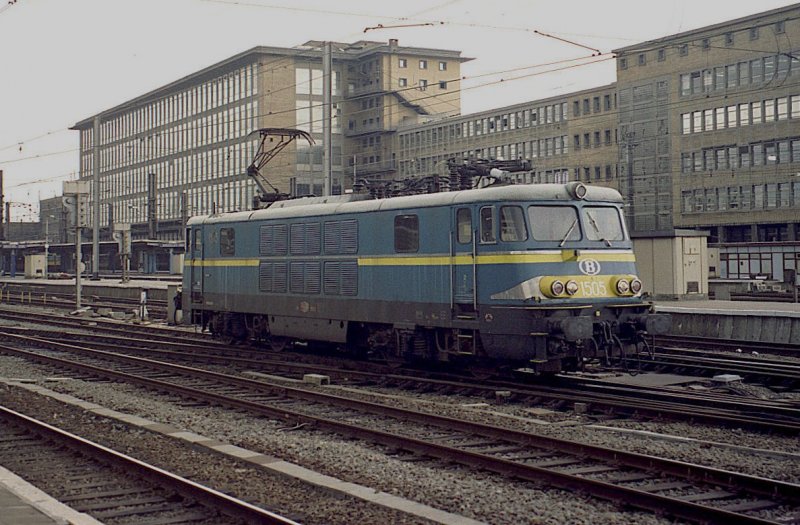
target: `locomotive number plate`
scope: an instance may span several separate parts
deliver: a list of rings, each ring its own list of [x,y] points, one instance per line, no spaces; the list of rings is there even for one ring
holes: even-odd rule
[[[606,283],[598,280],[590,280],[588,281],[583,281],[579,283],[580,287],[581,295],[588,297],[604,297],[608,295],[608,292]]]

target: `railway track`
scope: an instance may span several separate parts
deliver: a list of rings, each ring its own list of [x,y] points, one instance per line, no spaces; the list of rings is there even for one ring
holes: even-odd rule
[[[659,347],[654,350],[652,358],[631,362],[629,366],[634,366],[641,371],[673,372],[688,375],[709,377],[721,374],[735,374],[750,382],[763,384],[783,390],[797,390],[800,385],[800,361],[796,363],[764,358],[751,358],[744,354],[740,355],[732,354],[724,355],[703,350],[671,347]]]
[[[572,490],[582,490],[599,497],[697,522],[710,521],[729,523],[764,523],[759,511],[795,512],[800,506],[800,485],[768,480],[690,464],[534,435],[513,430],[317,392],[129,356],[125,356],[62,344],[61,352],[69,352],[69,357],[40,354],[4,346],[4,352],[46,362],[63,369],[71,369],[83,375],[128,382],[193,400],[217,404],[259,415],[326,430],[396,449],[473,467],[528,481],[543,481]],[[39,341],[20,337],[19,342],[36,345]]]
[[[75,293],[56,292],[46,289],[19,287],[10,288],[5,286],[0,297],[0,302],[11,305],[34,306],[46,307],[66,311],[75,310]],[[97,309],[104,308],[129,311],[138,308],[140,304],[137,299],[106,297],[90,294],[84,294],[82,298],[82,305]],[[151,318],[166,319],[167,306],[166,301],[148,298],[147,308]]]
[[[93,348],[191,364],[202,363],[223,366],[228,370],[250,371],[256,370],[299,378],[308,372],[324,373],[336,378],[342,383],[372,384],[409,390],[469,393],[493,398],[497,390],[507,390],[517,402],[548,402],[561,407],[582,403],[592,410],[606,413],[611,412],[639,417],[691,421],[771,432],[800,434],[800,410],[788,403],[749,399],[711,393],[685,393],[674,389],[613,384],[588,378],[572,377],[560,378],[557,382],[531,385],[519,382],[484,380],[478,383],[457,375],[408,370],[403,375],[396,370],[369,362],[349,361],[310,354],[268,352],[262,349],[228,345],[178,329],[162,330],[152,327],[122,325],[109,320],[91,327],[92,333],[60,330],[53,347],[58,349],[58,342],[92,343]],[[53,331],[6,327],[3,331],[10,335],[38,336],[42,345],[54,339]],[[61,318],[52,321],[60,326],[87,328],[87,321],[73,318]],[[26,320],[24,314],[14,319]],[[39,320],[43,322],[48,318],[42,315]]]
[[[672,335],[659,335],[654,337],[655,347],[690,347],[694,349],[703,350],[729,351],[734,352],[738,350],[746,354],[754,352],[766,354],[800,357],[800,344],[736,340],[723,340],[715,338],[696,336]]]
[[[105,523],[136,523],[141,525],[174,523],[195,524],[236,524],[241,523],[290,525],[296,522],[210,488],[173,474],[0,405],[0,463],[67,505]]]

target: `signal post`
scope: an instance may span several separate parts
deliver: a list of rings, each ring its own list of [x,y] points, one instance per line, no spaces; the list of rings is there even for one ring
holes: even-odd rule
[[[81,308],[81,274],[83,270],[83,264],[81,260],[81,229],[88,226],[88,206],[89,184],[87,181],[68,181],[63,183],[63,196],[62,201],[67,212],[68,217],[67,222],[75,228],[75,234],[76,304],[76,308]]]

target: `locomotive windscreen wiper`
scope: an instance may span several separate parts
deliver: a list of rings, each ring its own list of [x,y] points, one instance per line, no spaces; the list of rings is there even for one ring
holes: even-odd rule
[[[563,247],[563,246],[569,237],[572,233],[575,227],[578,223],[578,218],[576,218],[571,225],[559,245],[559,247]]]
[[[590,223],[595,231],[598,235],[600,240],[604,241],[608,247],[612,247],[612,243],[604,237],[593,215],[588,211],[586,211],[586,215]]]

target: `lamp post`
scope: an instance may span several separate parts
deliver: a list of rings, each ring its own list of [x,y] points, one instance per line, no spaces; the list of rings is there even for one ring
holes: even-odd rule
[[[44,278],[47,279],[49,271],[49,220],[56,218],[54,215],[49,215],[45,217],[45,241],[44,245],[45,251],[45,261]]]

